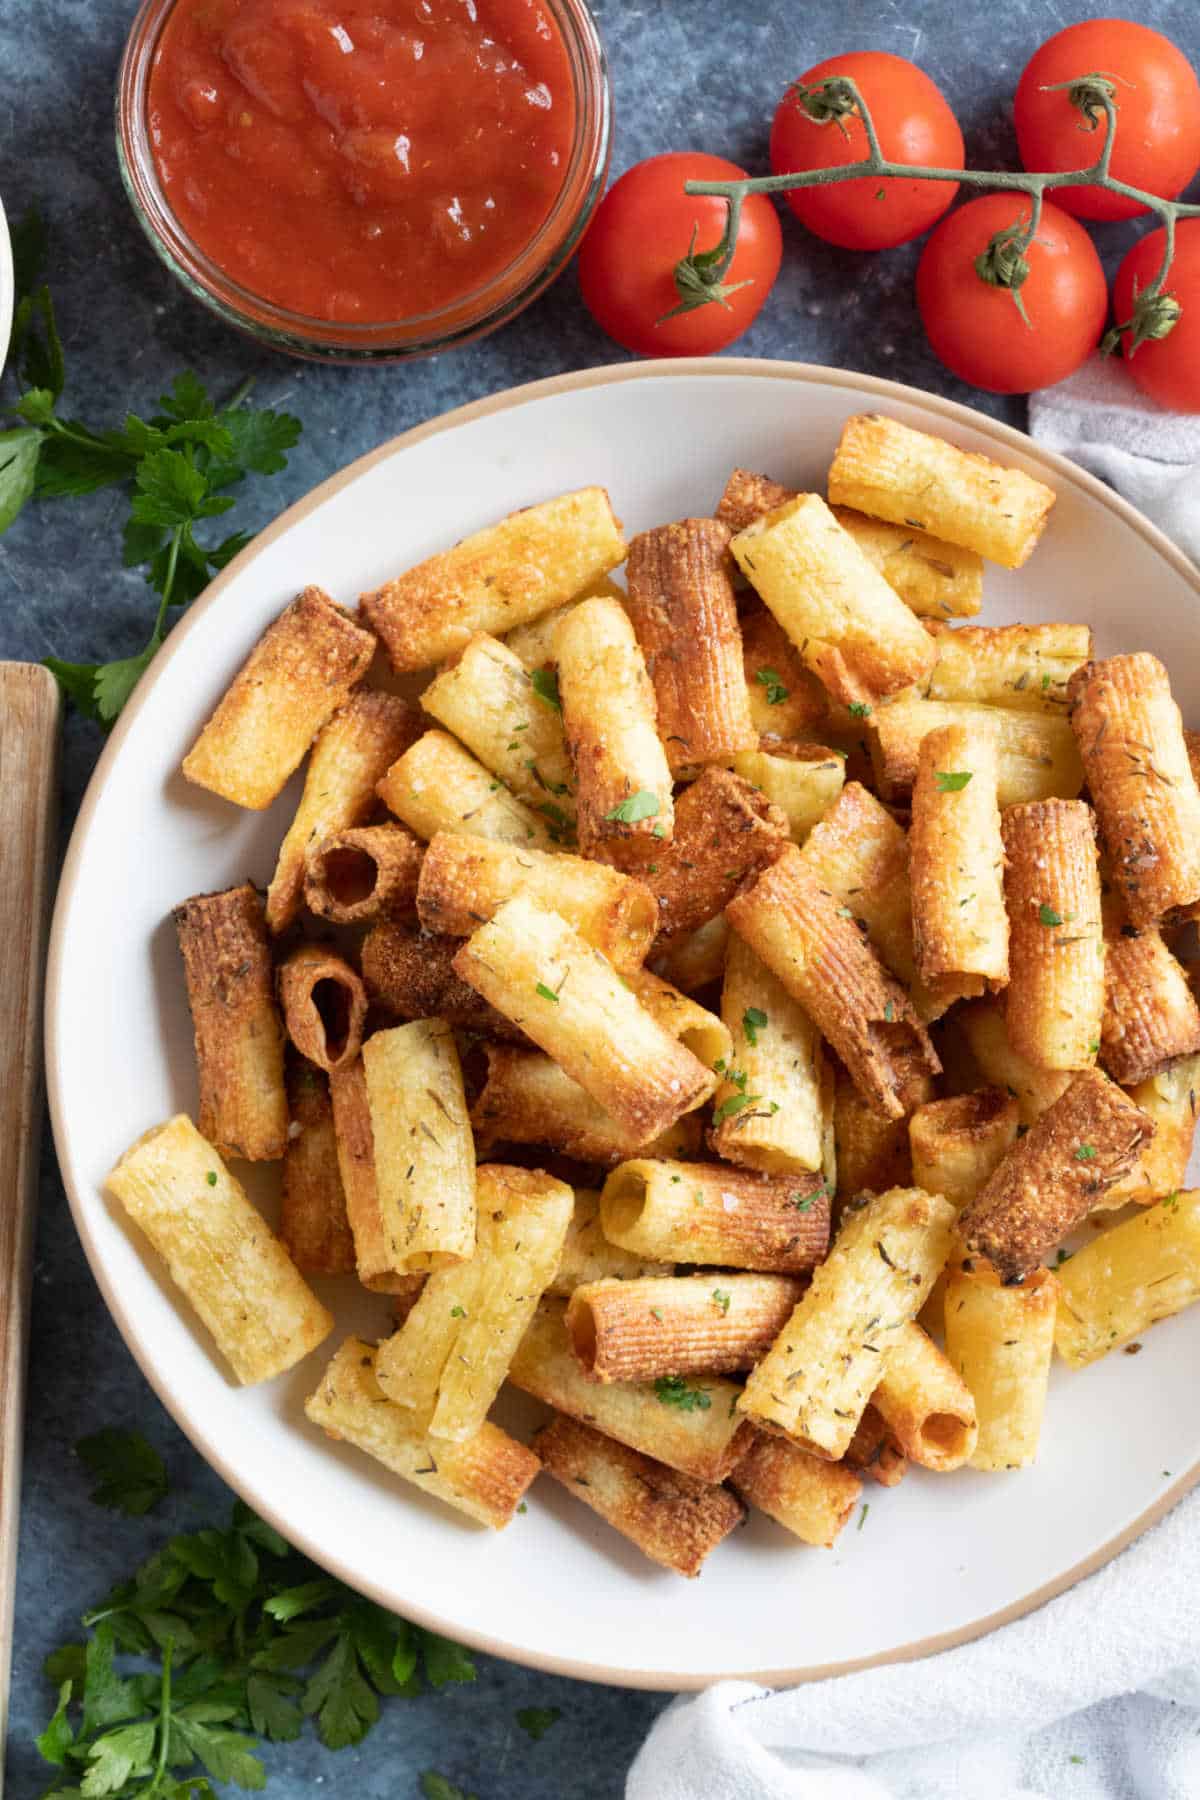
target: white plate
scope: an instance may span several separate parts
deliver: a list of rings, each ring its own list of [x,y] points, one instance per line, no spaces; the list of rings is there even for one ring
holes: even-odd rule
[[[476,1646],[540,1667],[628,1684],[681,1688],[731,1674],[787,1681],[944,1647],[1026,1610],[1114,1553],[1200,1475],[1200,1411],[1195,1400],[1200,1308],[1155,1328],[1139,1357],[1117,1356],[1078,1375],[1056,1370],[1039,1464],[1019,1477],[911,1474],[894,1492],[868,1487],[869,1519],[829,1552],[806,1549],[761,1517],[718,1551],[695,1583],[656,1571],[552,1482],[536,1485],[527,1512],[500,1536],[476,1530],[308,1426],[300,1411],[329,1347],[267,1387],[236,1390],[198,1327],[101,1193],[106,1171],[138,1132],[195,1100],[189,1024],[169,911],[181,898],[250,877],[265,884],[296,794],[294,785],[266,815],[245,814],[183,783],[178,764],[210,709],[263,628],[304,583],[319,582],[343,602],[506,511],[584,483],[604,482],[630,531],[712,507],[735,463],[820,489],[844,417],[872,406],[1048,478],[1060,495],[1044,542],[1020,574],[988,569],[985,621],[1083,619],[1094,625],[1100,653],[1145,646],[1168,661],[1186,717],[1200,721],[1196,573],[1159,533],[1094,480],[978,414],[881,381],[796,365],[729,360],[600,370],[516,390],[424,426],[356,463],[289,511],[230,566],[175,631],[120,722],[87,794],[67,860],[54,923],[48,990],[48,1069],[56,1142],[78,1229],[107,1302],[140,1366],[197,1448],[251,1505],[312,1557],[387,1606]],[[329,1282],[341,1325],[384,1330],[384,1305]]]

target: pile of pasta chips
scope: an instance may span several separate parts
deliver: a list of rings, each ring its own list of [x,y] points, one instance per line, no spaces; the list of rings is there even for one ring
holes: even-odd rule
[[[303,763],[301,794],[265,895],[249,883],[181,900],[175,919],[196,1041],[199,1105],[141,1136],[108,1180],[241,1383],[273,1379],[329,1340],[343,1294],[377,1295],[378,1339],[345,1335],[313,1375],[306,1419],[474,1521],[501,1529],[543,1471],[659,1564],[690,1576],[751,1509],[775,1521],[777,1544],[832,1545],[870,1481],[896,1487],[911,1462],[933,1471],[1021,1469],[1038,1455],[1053,1351],[1079,1369],[1195,1299],[1200,1271],[1200,1195],[1181,1190],[1194,1132],[1200,1016],[1177,936],[1200,912],[1199,740],[1185,732],[1162,664],[1138,650],[1097,661],[1085,624],[979,625],[986,561],[1018,569],[1037,546],[1055,495],[1030,476],[873,413],[847,420],[822,495],[738,468],[712,510],[626,537],[603,488],[583,488],[509,515],[361,597],[355,614],[311,586],[267,628],[184,760],[184,775],[239,808],[267,808]],[[243,1160],[281,1168],[280,1229],[270,1230],[235,1173]],[[543,1419],[527,1444],[493,1416],[506,1385],[534,1399]],[[1083,1250],[1063,1246],[1096,1213]]]

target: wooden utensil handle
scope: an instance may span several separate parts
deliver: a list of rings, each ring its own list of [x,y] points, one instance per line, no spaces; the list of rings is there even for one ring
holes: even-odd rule
[[[0,838],[0,1747],[5,1742],[18,1527],[24,1385],[40,1122],[41,994],[46,916],[57,797],[57,760],[60,699],[55,679],[41,666],[0,662],[0,791],[5,819]]]

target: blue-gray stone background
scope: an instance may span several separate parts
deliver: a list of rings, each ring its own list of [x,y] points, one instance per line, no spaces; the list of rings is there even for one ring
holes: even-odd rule
[[[37,201],[53,231],[49,272],[67,351],[69,410],[97,424],[117,423],[128,406],[146,413],[175,372],[192,366],[218,395],[254,375],[256,402],[295,410],[306,428],[286,474],[242,492],[232,523],[254,529],[353,457],[426,418],[511,385],[621,358],[580,305],[573,270],[508,329],[477,344],[419,364],[362,370],[311,367],[258,350],[190,301],[159,265],[130,214],[118,176],[111,131],[113,81],[134,0],[0,0],[0,190],[11,219]],[[76,1239],[47,1132],[43,1155],[7,1778],[10,1800],[31,1800],[48,1782],[31,1741],[50,1710],[42,1657],[77,1632],[79,1614],[174,1529],[190,1529],[224,1514],[230,1497],[150,1393],[109,1319]],[[770,119],[785,82],[821,58],[845,49],[881,48],[916,59],[942,88],[965,127],[969,160],[980,167],[1015,166],[1010,97],[1025,60],[1047,35],[1079,17],[1111,13],[1111,3],[958,0],[594,0],[611,65],[616,121],[613,174],[662,149],[703,148],[763,172]],[[362,1749],[328,1754],[312,1738],[266,1750],[270,1793],[281,1800],[327,1785],[363,1800],[411,1800],[421,1771],[434,1767],[483,1800],[618,1800],[627,1763],[666,1697],[573,1683],[481,1657],[476,1685],[388,1705]],[[944,373],[925,346],[911,293],[917,246],[863,258],[809,239],[784,209],[784,268],[768,304],[735,353],[827,363],[906,381],[1023,425],[1024,403],[978,394]],[[139,575],[120,568],[121,496],[32,505],[0,544],[0,657],[105,659],[134,653],[146,639],[152,603]],[[93,1508],[71,1445],[101,1425],[138,1426],[164,1454],[174,1486],[170,1503],[146,1521],[127,1521]],[[102,740],[96,727],[72,718],[65,729],[63,843]],[[1163,30],[1200,61],[1200,16],[1192,0],[1141,0],[1129,13]],[[558,1705],[564,1717],[535,1745],[514,1722],[517,1708]],[[1106,262],[1119,256],[1136,231],[1111,225],[1098,234]]]

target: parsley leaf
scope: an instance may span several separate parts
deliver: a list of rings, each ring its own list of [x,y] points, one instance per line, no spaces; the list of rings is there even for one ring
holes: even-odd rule
[[[542,998],[557,1004],[559,1001],[559,995],[551,988],[545,984],[539,981],[536,985],[535,991]]]
[[[758,1032],[767,1029],[769,1022],[769,1016],[760,1009],[753,1007],[748,1007],[743,1014],[742,1026],[748,1043],[751,1047],[756,1047],[758,1040]]]
[[[34,492],[42,438],[38,430],[28,427],[20,427],[0,433],[0,533],[7,530]]]
[[[43,1731],[35,1739],[36,1748],[44,1760],[57,1766],[62,1766],[74,1741],[74,1732],[67,1718],[67,1710],[75,1684],[69,1678],[60,1686],[57,1707]]]
[[[1052,907],[1044,902],[1039,905],[1038,915],[1039,921],[1044,927],[1050,928],[1061,926],[1063,922],[1062,916]]]
[[[767,704],[772,706],[779,705],[789,697],[790,690],[783,684],[776,670],[769,667],[761,667],[756,672],[755,681],[765,688]]]
[[[728,1315],[731,1302],[731,1294],[726,1290],[718,1288],[713,1290],[712,1297],[714,1303],[724,1315]]]
[[[562,1716],[561,1709],[555,1706],[547,1707],[531,1707],[519,1709],[515,1716],[518,1724],[534,1742],[538,1742],[546,1733]]]
[[[945,793],[961,791],[968,785],[972,778],[973,771],[961,770],[963,771],[935,771],[935,780],[937,791]]]
[[[426,1770],[420,1777],[420,1790],[423,1800],[478,1800],[477,1796],[469,1794],[436,1771]]]
[[[1074,1153],[1075,1159],[1081,1161],[1089,1161],[1094,1160],[1097,1154],[1095,1146],[1089,1143],[1079,1143]]]
[[[440,1688],[450,1683],[462,1684],[473,1683],[477,1677],[475,1666],[469,1655],[461,1646],[421,1627],[418,1632],[426,1678],[433,1687]]]
[[[557,672],[549,669],[538,669],[531,674],[531,682],[534,693],[551,709],[561,712]]]
[[[659,798],[656,793],[648,790],[637,790],[617,804],[613,809],[604,815],[605,819],[631,824],[656,816],[660,809]]]
[[[78,1441],[75,1452],[98,1484],[90,1496],[93,1502],[133,1516],[142,1516],[166,1496],[168,1486],[166,1469],[159,1455],[139,1432],[106,1428]]]
[[[857,718],[865,718],[870,716],[872,709],[869,703],[855,701],[848,704],[848,711],[851,716]]]
[[[681,1375],[658,1377],[653,1384],[656,1397],[661,1404],[686,1412],[710,1410],[711,1405],[710,1395],[703,1389],[690,1387]]]

